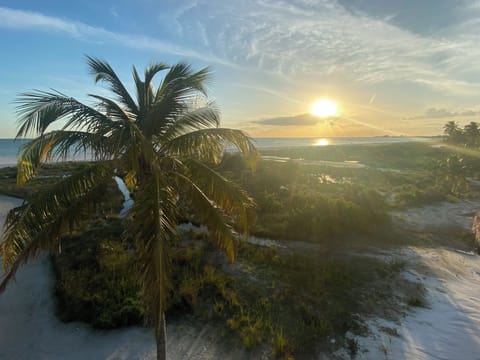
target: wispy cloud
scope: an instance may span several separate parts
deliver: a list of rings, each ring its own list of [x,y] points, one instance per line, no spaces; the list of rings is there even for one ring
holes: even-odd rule
[[[421,88],[432,89],[439,93],[473,97],[480,92],[480,51],[478,33],[480,22],[480,6],[467,6],[464,11],[474,14],[433,34],[420,34],[398,26],[390,16],[374,17],[365,13],[352,11],[343,6],[341,1],[331,0],[245,0],[241,2],[188,0],[171,8],[172,1],[159,18],[159,25],[165,23],[175,37],[170,40],[144,35],[120,33],[82,22],[50,16],[35,12],[0,7],[0,28],[47,31],[59,33],[86,41],[109,41],[126,47],[171,54],[237,69],[267,72],[292,82],[308,82],[321,85],[331,80],[370,85],[387,83],[400,84],[409,83]],[[276,89],[270,91],[265,84],[257,90],[271,93],[289,100],[295,100]],[[378,102],[374,95],[370,103]]]
[[[153,51],[201,60],[210,63],[220,64],[235,67],[236,65],[224,59],[212,55],[176,45],[159,39],[141,35],[116,33],[100,27],[93,26],[80,22],[56,17],[48,16],[35,12],[0,7],[0,28],[6,28],[24,30],[35,30],[57,32],[80,39],[97,41],[101,40],[108,41],[113,41],[122,46],[143,50]]]
[[[442,108],[429,108],[422,114],[408,117],[404,118],[407,120],[426,119],[441,119],[446,118],[465,117],[480,116],[480,110],[468,109],[455,110]]]
[[[236,84],[235,83],[231,85],[239,88],[243,88],[253,90],[257,92],[260,92],[268,94],[276,97],[280,99],[299,104],[305,104],[305,101],[299,99],[295,97],[280,91],[268,88],[263,86],[253,85],[244,84],[240,83]]]
[[[287,116],[264,119],[253,121],[254,123],[262,125],[283,126],[308,126],[315,125],[321,122],[325,122],[325,119],[321,119],[317,117],[310,114],[301,114],[299,115]]]
[[[196,29],[188,26],[192,20],[189,10],[179,13],[175,20],[182,27],[183,35],[197,36],[208,39],[208,46],[215,53],[243,66],[255,67],[295,79],[299,77],[315,79],[323,79],[331,76],[340,77],[363,83],[410,82],[444,92],[472,94],[480,90],[479,84],[467,74],[480,73],[480,64],[477,60],[480,56],[477,33],[478,25],[467,22],[458,28],[450,27],[448,31],[438,36],[417,34],[395,25],[390,18],[376,18],[347,10],[339,2],[331,0],[312,1],[306,0],[289,1],[285,0],[244,0],[242,4],[213,0],[206,3],[195,3],[197,13],[210,14],[206,22],[213,21],[215,25],[200,34],[195,34]]]

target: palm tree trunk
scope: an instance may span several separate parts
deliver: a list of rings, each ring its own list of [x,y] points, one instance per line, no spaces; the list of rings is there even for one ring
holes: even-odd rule
[[[157,356],[157,360],[166,360],[166,325],[165,314],[163,311],[160,315],[160,317],[159,322],[156,327],[156,334]]]

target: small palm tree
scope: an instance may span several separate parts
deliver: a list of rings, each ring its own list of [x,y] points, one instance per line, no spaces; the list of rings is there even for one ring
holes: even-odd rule
[[[143,297],[154,321],[158,359],[166,359],[165,314],[167,294],[171,290],[170,275],[170,250],[175,239],[178,207],[187,207],[208,227],[211,239],[234,261],[236,238],[234,228],[246,231],[250,218],[253,201],[242,189],[219,174],[212,166],[220,162],[226,144],[234,145],[252,164],[258,154],[249,137],[241,131],[219,127],[219,114],[213,103],[207,101],[205,84],[211,75],[207,67],[194,72],[189,65],[181,63],[171,66],[159,62],[145,69],[143,80],[133,66],[133,75],[136,97],[132,97],[108,63],[92,57],[87,57],[89,68],[96,81],[106,83],[113,96],[88,95],[95,103],[89,106],[61,93],[36,91],[21,95],[18,100],[19,128],[17,138],[33,134],[37,136],[22,149],[18,162],[17,184],[23,184],[34,176],[44,160],[65,159],[72,153],[91,153],[96,161],[63,179],[50,188],[35,195],[21,206],[11,210],[7,216],[4,235],[0,250],[4,272],[0,285],[0,293],[21,265],[45,250],[52,251],[57,248],[62,235],[80,226],[85,219],[93,216],[107,195],[106,187],[112,185],[113,176],[122,176],[135,201],[127,216],[128,231],[136,242],[136,255],[141,265],[139,271],[143,287]],[[151,83],[157,73],[167,71],[157,88]],[[51,125],[63,124],[60,130],[51,130]]]

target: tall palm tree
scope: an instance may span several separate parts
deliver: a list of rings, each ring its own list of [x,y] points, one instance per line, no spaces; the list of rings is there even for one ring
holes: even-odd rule
[[[221,160],[225,145],[234,145],[252,164],[258,154],[249,137],[241,131],[219,127],[219,114],[213,103],[207,101],[205,84],[210,77],[208,67],[194,72],[189,65],[181,63],[172,66],[162,63],[156,63],[146,68],[142,80],[134,66],[133,75],[136,97],[131,96],[108,62],[87,56],[88,67],[96,82],[104,82],[112,94],[112,98],[89,94],[94,103],[91,107],[56,91],[48,92],[36,91],[20,95],[17,106],[19,127],[17,137],[37,136],[22,149],[18,162],[17,184],[23,184],[33,177],[43,162],[56,158],[66,159],[69,154],[82,152],[91,153],[96,161],[63,179],[50,188],[35,195],[27,202],[9,212],[0,249],[4,272],[0,285],[0,293],[21,265],[45,250],[52,251],[57,248],[62,235],[80,226],[85,219],[93,216],[107,195],[105,189],[116,175],[122,176],[135,201],[127,216],[128,231],[135,240],[144,300],[154,320],[158,359],[166,359],[165,313],[167,293],[171,290],[170,275],[170,250],[176,235],[177,210],[179,206],[186,207],[208,227],[211,239],[234,261],[235,255],[236,231],[246,231],[251,218],[252,200],[244,191],[215,171],[214,166]],[[152,82],[157,73],[166,72],[156,88]],[[52,124],[64,125],[58,130],[51,130]]]

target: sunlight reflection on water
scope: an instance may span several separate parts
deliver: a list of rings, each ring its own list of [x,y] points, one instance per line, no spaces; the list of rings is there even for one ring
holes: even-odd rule
[[[330,144],[329,140],[324,138],[323,138],[316,140],[313,145],[316,146],[326,146]]]

